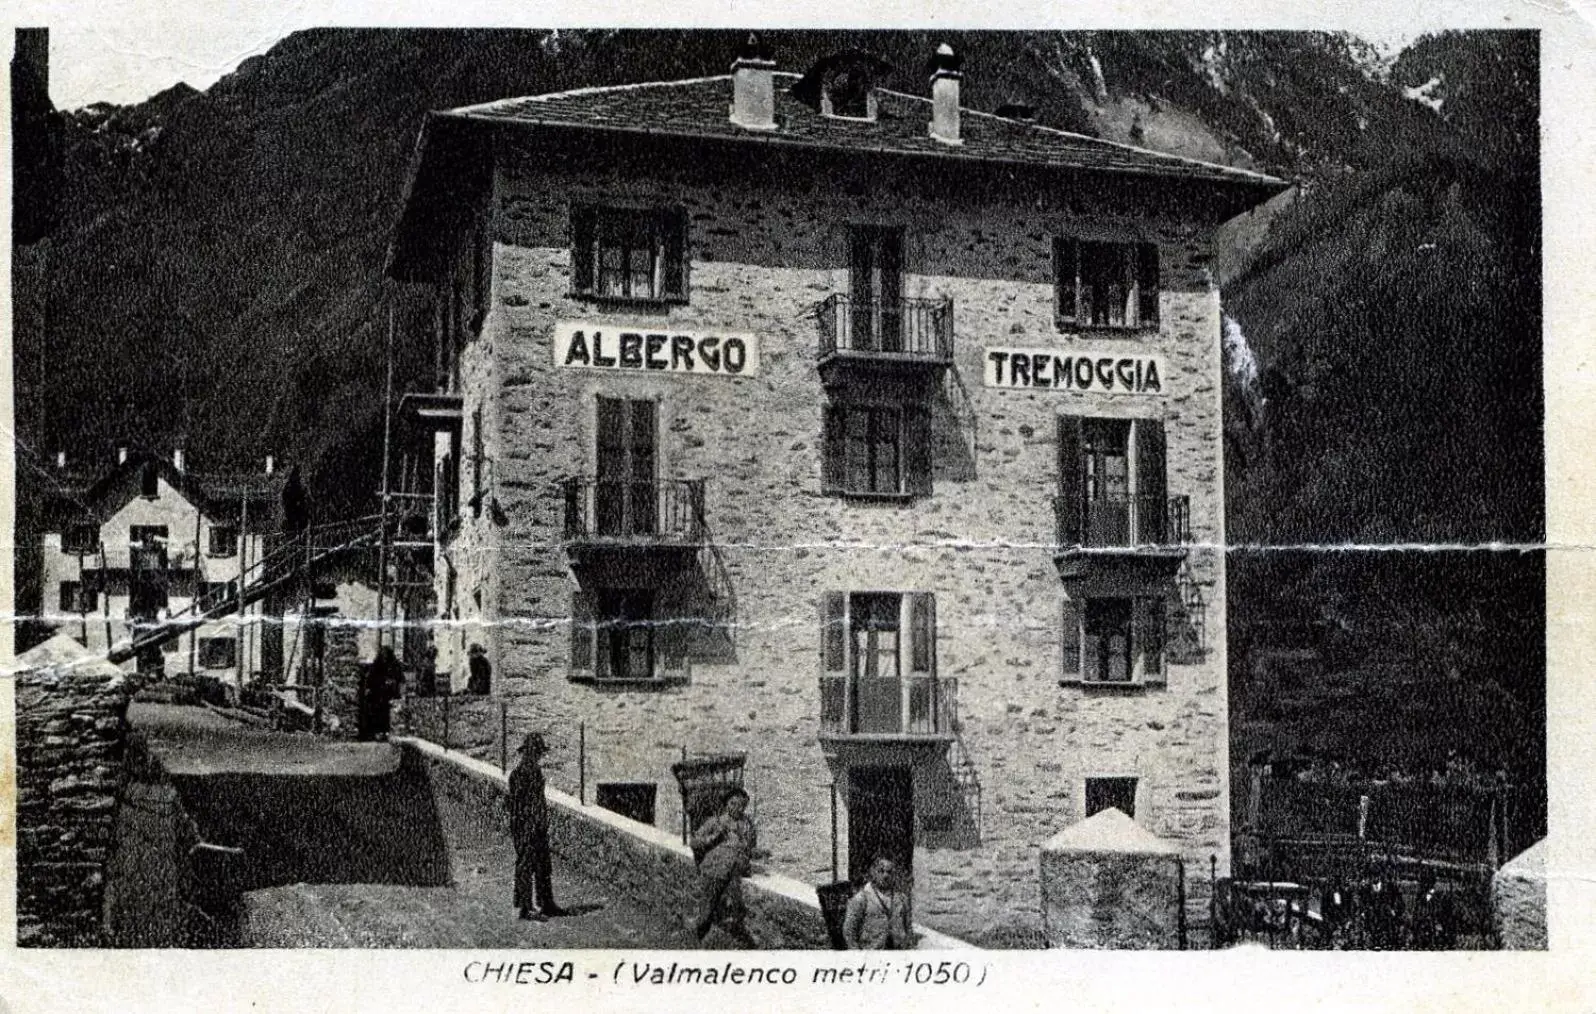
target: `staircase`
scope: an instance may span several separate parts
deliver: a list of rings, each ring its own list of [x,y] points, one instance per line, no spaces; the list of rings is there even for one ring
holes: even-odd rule
[[[297,579],[323,561],[354,549],[378,545],[383,538],[383,530],[380,518],[376,516],[312,527],[291,536],[270,553],[258,560],[234,580],[208,594],[199,595],[186,607],[164,618],[135,626],[132,637],[112,647],[107,657],[113,663],[120,664],[210,622],[238,611]]]

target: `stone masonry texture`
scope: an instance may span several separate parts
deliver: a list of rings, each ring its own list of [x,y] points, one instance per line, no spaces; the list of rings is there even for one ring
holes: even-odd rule
[[[486,208],[493,239],[491,307],[481,331],[460,353],[466,430],[480,413],[488,497],[498,509],[466,514],[439,561],[457,575],[446,615],[480,619],[513,736],[537,728],[549,737],[551,786],[577,791],[579,727],[586,727],[586,780],[658,782],[662,829],[682,821],[668,765],[688,753],[746,752],[746,783],[773,869],[817,883],[831,879],[834,846],[846,875],[848,764],[912,762],[917,826],[913,865],[916,918],[937,929],[989,944],[1040,939],[1039,846],[1083,815],[1086,777],[1137,776],[1137,822],[1181,848],[1188,869],[1229,871],[1229,810],[1224,580],[1219,307],[1207,269],[1212,218],[1171,192],[1084,178],[1078,187],[1032,190],[992,177],[967,186],[891,164],[694,160],[669,151],[644,155],[595,142],[579,151],[501,143]],[[569,627],[575,582],[563,544],[562,476],[592,474],[596,396],[655,399],[659,405],[659,478],[707,478],[707,520],[739,605],[731,644],[690,650],[690,678],[657,686],[605,687],[571,680]],[[1059,415],[1160,418],[1167,433],[1167,492],[1190,497],[1193,543],[1176,580],[1157,586],[1171,604],[1167,685],[1118,689],[1060,685],[1061,611],[1066,592],[1052,560]],[[935,432],[934,494],[906,503],[870,503],[821,495],[821,423],[827,395],[817,371],[817,303],[848,288],[848,224],[891,224],[905,228],[904,296],[953,298],[955,360],[932,403]],[[958,680],[959,735],[955,744],[827,753],[819,739],[819,612],[824,591],[932,591],[936,595],[938,676]],[[588,303],[570,296],[572,204],[683,207],[687,213],[690,297],[685,305],[639,310]],[[1161,264],[1160,326],[1155,332],[1078,334],[1054,321],[1053,236],[1156,242]],[[623,329],[733,331],[757,335],[762,365],[758,376],[722,377],[557,368],[550,347],[556,322],[579,320]],[[1161,396],[984,388],[984,351],[995,346],[1158,354],[1169,364]],[[1205,919],[1209,889],[1204,876],[1187,886],[1190,918]],[[966,760],[981,791],[952,774]],[[838,795],[835,847],[830,817],[833,785]]]
[[[107,866],[114,848],[114,833],[125,740],[125,716],[131,690],[125,680],[100,673],[80,675],[67,668],[26,670],[16,676],[17,810],[17,942],[24,946],[99,946],[105,940],[103,907]]]

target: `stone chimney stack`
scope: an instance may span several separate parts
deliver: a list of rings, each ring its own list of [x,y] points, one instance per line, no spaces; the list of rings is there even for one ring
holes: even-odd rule
[[[273,474],[274,470],[275,460],[273,454],[268,454],[265,456],[264,467],[265,474]]]
[[[733,65],[733,102],[730,113],[731,122],[746,129],[755,130],[775,130],[773,73],[776,65],[769,50],[754,33],[750,35]]]
[[[932,138],[950,145],[962,144],[960,133],[960,83],[962,79],[960,68],[962,60],[947,43],[943,43],[938,48],[931,61],[932,120],[928,131]]]
[[[65,469],[67,465],[67,452],[63,450],[57,451],[56,462],[57,469]]]
[[[180,446],[176,446],[173,451],[172,458],[174,468],[180,473],[184,471],[185,461],[184,447]]]
[[[117,463],[122,464],[126,463],[128,455],[128,446],[125,444],[119,444],[116,451],[117,455]]]

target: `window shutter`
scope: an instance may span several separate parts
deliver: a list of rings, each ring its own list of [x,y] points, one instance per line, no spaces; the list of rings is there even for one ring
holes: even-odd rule
[[[1134,628],[1133,632],[1134,650],[1141,660],[1141,682],[1162,684],[1166,682],[1164,659],[1165,619],[1165,600],[1160,597],[1142,597],[1135,600]]]
[[[688,296],[688,264],[686,244],[687,215],[684,209],[673,209],[661,213],[659,226],[662,236],[662,295],[668,299],[687,301]]]
[[[1156,244],[1144,243],[1137,246],[1138,322],[1143,326],[1156,326],[1159,320],[1159,252]]]
[[[593,209],[577,207],[572,209],[572,284],[575,291],[581,293],[591,293],[595,286],[594,272],[595,215]]]
[[[846,453],[845,410],[839,406],[828,406],[823,407],[822,490],[826,493],[843,491],[846,465]]]
[[[1082,651],[1081,647],[1082,631],[1082,602],[1074,599],[1065,599],[1062,604],[1061,619],[1061,679],[1069,681],[1080,681],[1082,674]]]
[[[935,596],[930,593],[911,593],[907,596],[908,602],[910,641],[910,667],[912,672],[936,674],[936,639]]]
[[[932,422],[929,408],[921,404],[909,404],[902,413],[904,432],[905,459],[904,492],[917,496],[930,496],[933,490],[934,458],[932,444]]]
[[[1161,420],[1137,419],[1134,423],[1137,481],[1137,542],[1163,544],[1168,541],[1168,508],[1166,492],[1166,453],[1164,424]]]
[[[1058,449],[1057,458],[1058,492],[1055,504],[1057,527],[1057,541],[1060,546],[1075,546],[1083,543],[1083,511],[1082,418],[1077,416],[1061,416],[1058,420]]]
[[[472,488],[471,507],[475,518],[481,518],[484,493],[483,470],[484,460],[484,441],[482,429],[482,410],[480,406],[473,411],[472,425],[473,429],[472,444]]]
[[[1077,247],[1073,240],[1055,237],[1053,246],[1056,298],[1056,315],[1062,321],[1072,321],[1076,318],[1077,290]]]
[[[592,602],[590,596],[584,591],[577,589],[572,592],[571,621],[571,654],[570,665],[573,673],[591,675],[594,668],[594,631]]]
[[[821,606],[821,668],[825,675],[844,675],[847,670],[847,594],[843,592],[825,592]]]

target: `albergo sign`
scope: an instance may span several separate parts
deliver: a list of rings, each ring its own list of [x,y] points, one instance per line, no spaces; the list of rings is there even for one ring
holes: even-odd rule
[[[984,386],[995,388],[1070,390],[1092,393],[1163,394],[1168,376],[1167,365],[1163,357],[1154,355],[1128,355],[1121,351],[995,348],[985,350]]]
[[[754,376],[760,371],[758,338],[748,333],[656,330],[630,325],[615,325],[576,321],[560,321],[555,324],[553,339],[554,362],[557,367],[720,376]]]

